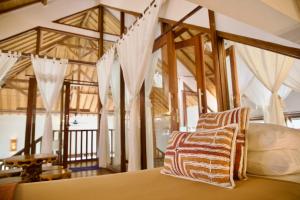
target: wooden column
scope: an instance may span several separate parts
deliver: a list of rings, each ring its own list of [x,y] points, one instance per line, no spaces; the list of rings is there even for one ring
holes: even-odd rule
[[[98,9],[98,29],[100,36],[99,40],[98,41],[98,58],[100,59],[104,53],[104,25],[103,20],[104,22],[104,10],[103,6],[99,6]],[[96,151],[98,151],[98,147],[100,134],[100,129],[101,113],[102,106],[99,95],[98,96],[98,129],[97,140]],[[98,153],[97,155],[99,155]]]
[[[122,70],[120,70],[120,147],[121,155],[120,153],[121,159],[121,172],[126,172],[126,140],[125,133],[126,135],[125,128],[126,130],[125,123],[125,113],[126,115],[125,106],[125,86],[123,74]],[[121,30],[120,34],[122,35],[125,31],[125,14],[124,12],[120,12],[120,23],[121,25],[120,30]]]
[[[171,131],[178,130],[179,130],[178,107],[178,88],[177,69],[177,65],[176,52],[174,40],[174,36],[172,31],[171,31],[167,33],[167,44],[166,42],[167,50],[167,58],[169,74],[169,91],[171,98],[171,114],[170,112],[171,118]]]
[[[145,101],[145,82],[144,82],[141,88],[140,93],[140,127],[141,151],[141,169],[147,169],[147,156],[146,139],[146,118]]]
[[[35,102],[34,109],[32,115],[32,122],[31,139],[31,154],[35,154],[36,153],[35,136],[35,130],[36,114],[36,92],[38,91],[35,91],[35,100],[34,104]],[[39,55],[40,51],[41,43],[41,32],[40,28],[37,28],[37,32],[36,47],[36,55]]]
[[[63,137],[64,120],[64,84],[61,89],[60,104],[60,124],[59,141],[59,164],[62,164],[63,162],[63,156],[62,158],[63,152],[63,143],[62,145]]]
[[[68,150],[69,130],[69,119],[70,107],[69,109],[70,103],[70,82],[65,82],[65,99],[64,116],[64,137],[63,154],[63,164],[64,168],[67,168]]]
[[[98,49],[99,49],[98,53],[98,57],[101,58],[104,52],[103,44],[104,42],[104,22],[103,24],[104,18],[104,10],[103,6],[99,6],[98,11],[99,12],[98,17],[98,29],[100,36],[98,43]]]
[[[228,87],[226,70],[225,59],[224,39],[217,36],[216,29],[215,16],[213,11],[209,10],[209,17],[210,29],[212,48],[212,53],[215,72],[215,79],[216,91],[217,95],[218,109],[219,111],[223,111],[229,109],[229,104]]]
[[[237,68],[236,59],[235,50],[234,46],[230,46],[232,47],[228,48],[230,61],[231,71],[232,90],[233,92],[233,103],[235,108],[240,107],[241,105],[240,98],[240,94],[238,78]]]
[[[31,140],[32,132],[35,129],[32,127],[35,127],[34,117],[36,110],[36,101],[37,87],[37,83],[35,78],[30,78],[29,81],[28,91],[27,108],[26,124],[25,135],[24,154],[26,155],[30,154],[30,149],[32,138]],[[34,142],[34,137],[33,140]]]
[[[195,57],[196,73],[197,90],[198,98],[198,102],[199,114],[203,113],[207,113],[208,108],[207,105],[206,86],[206,75],[205,70],[204,51],[204,43],[202,38],[200,35],[195,37],[194,42]]]

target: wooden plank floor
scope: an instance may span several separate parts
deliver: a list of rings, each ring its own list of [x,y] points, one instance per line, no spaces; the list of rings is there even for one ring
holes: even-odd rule
[[[68,168],[71,168],[71,170],[75,168],[76,169],[72,171],[71,178],[86,177],[93,176],[104,175],[116,173],[108,169],[95,169],[96,167],[94,166],[97,166],[97,162],[81,162],[79,163],[73,163],[68,165]],[[77,171],[77,169],[82,169],[87,168],[89,167],[93,167],[94,169],[92,170],[83,170]]]

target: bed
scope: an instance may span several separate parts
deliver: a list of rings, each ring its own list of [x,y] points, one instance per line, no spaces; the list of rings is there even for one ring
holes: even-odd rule
[[[133,172],[82,178],[68,179],[55,181],[34,183],[22,184],[18,185],[15,192],[14,200],[37,200],[68,199],[77,200],[81,199],[88,200],[92,199],[113,200],[133,200],[137,199],[150,200],[174,200],[178,199],[197,200],[201,199],[218,200],[246,199],[269,200],[283,199],[286,200],[300,200],[300,184],[286,181],[274,180],[257,177],[249,177],[247,181],[237,181],[235,189],[226,189],[206,184],[172,177],[160,174],[160,168],[155,169]]]

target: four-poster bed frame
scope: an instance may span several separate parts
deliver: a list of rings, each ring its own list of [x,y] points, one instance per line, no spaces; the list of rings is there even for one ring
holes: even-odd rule
[[[167,94],[171,96],[171,130],[179,130],[178,107],[177,69],[176,50],[188,47],[193,47],[195,52],[196,76],[197,88],[199,107],[199,113],[204,113],[208,110],[206,94],[206,80],[204,57],[204,40],[203,35],[207,35],[211,38],[213,64],[215,68],[215,81],[216,87],[216,96],[218,104],[218,110],[222,111],[230,108],[227,79],[225,60],[226,56],[230,57],[234,107],[240,106],[240,98],[238,86],[238,81],[235,56],[235,50],[233,46],[225,50],[224,43],[224,39],[260,48],[296,58],[300,59],[300,49],[294,48],[243,36],[241,36],[216,30],[216,25],[214,12],[209,9],[209,21],[210,29],[185,23],[183,22],[203,7],[198,6],[177,22],[165,19],[160,19],[162,26],[162,33],[155,41],[153,48],[153,53],[162,47],[162,57],[164,65],[163,66],[168,73],[165,78],[167,87]],[[116,10],[120,12],[120,36],[126,32],[125,23],[125,13],[140,17],[140,13],[129,11],[100,4],[100,5],[89,9],[98,8],[98,26],[99,38],[76,34],[43,27],[38,27],[29,30],[37,30],[36,49],[35,54],[40,56],[41,36],[41,31],[45,30],[75,37],[81,37],[90,40],[98,40],[98,57],[100,58],[104,52],[104,34],[109,34],[104,32],[103,22],[104,20],[104,8],[108,8]],[[34,78],[30,78],[29,81],[26,126],[25,153],[35,153],[35,147],[31,147],[30,144],[34,143],[35,134],[36,96],[36,82]],[[121,70],[120,92],[121,128],[120,138],[121,136],[121,171],[126,172],[125,141],[125,87]],[[141,159],[142,169],[146,169],[146,139],[145,116],[145,92],[143,86],[140,93],[141,117]],[[63,94],[61,98],[61,115],[65,123],[60,127],[64,129],[64,136],[67,138],[69,116],[70,112],[69,104],[70,86],[72,84],[69,80],[65,80],[65,90],[61,90]],[[200,31],[201,33],[189,39],[179,42],[175,42],[175,38],[179,36],[190,28]],[[74,64],[95,67],[96,63],[87,61],[69,59],[69,63]],[[67,165],[67,155],[63,155],[63,165]],[[22,53],[22,57],[30,57],[29,53]],[[101,104],[98,99],[98,111],[101,111]],[[64,145],[64,151],[68,148],[67,139]],[[21,33],[0,41],[1,42],[21,34]],[[84,83],[77,82],[79,85]],[[58,23],[59,19],[54,22]],[[101,116],[99,113],[99,120]]]

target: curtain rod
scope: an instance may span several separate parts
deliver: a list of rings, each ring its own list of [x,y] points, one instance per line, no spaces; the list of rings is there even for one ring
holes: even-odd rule
[[[78,60],[68,59],[68,64],[74,64],[83,65],[87,65],[95,67],[96,66],[96,62],[82,61]],[[55,59],[57,60],[62,58],[56,58],[45,55],[34,54],[30,53],[26,53],[20,52],[21,57],[26,58],[31,58],[31,55],[40,57],[41,58],[47,57],[45,58],[49,59]],[[7,53],[12,52],[14,51],[0,50],[4,53]]]
[[[93,86],[98,87],[98,82],[86,81],[76,80],[68,79],[64,79],[64,82],[69,82],[74,85],[80,85],[89,86]],[[35,78],[35,75],[30,75],[26,74],[28,75],[24,75],[31,78]],[[20,81],[25,81],[23,80],[17,80]]]

